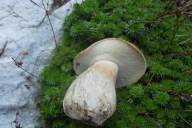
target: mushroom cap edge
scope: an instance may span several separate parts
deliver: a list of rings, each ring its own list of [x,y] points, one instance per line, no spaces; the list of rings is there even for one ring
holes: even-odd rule
[[[118,76],[117,74],[116,88],[119,88],[124,87],[137,82],[144,74],[146,69],[146,60],[144,55],[138,47],[131,43],[127,41],[117,38],[108,38],[96,42],[84,50],[79,53],[75,58],[73,62],[73,67],[76,73],[79,75],[85,71],[96,62],[103,60],[111,61],[117,64],[119,67]]]

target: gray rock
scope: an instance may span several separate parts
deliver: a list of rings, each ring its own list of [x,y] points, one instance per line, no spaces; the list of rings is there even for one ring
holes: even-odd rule
[[[40,100],[39,93],[41,87],[36,78],[31,76],[29,80],[25,78],[30,75],[27,73],[28,72],[33,74],[38,77],[42,72],[44,67],[50,63],[52,53],[55,46],[54,40],[50,24],[47,17],[45,17],[45,10],[35,5],[29,0],[8,0],[6,1],[2,0],[0,6],[0,71],[0,128],[10,128],[15,127],[15,123],[12,122],[16,119],[16,114],[19,110],[19,115],[17,115],[17,120],[21,127],[27,128],[31,128],[44,126],[41,120],[40,114],[36,107],[36,103]],[[76,0],[72,0],[65,4],[65,3],[58,5],[57,4],[53,6],[53,0],[44,0],[44,4],[48,10],[58,17],[63,19],[72,12],[72,7]],[[58,44],[62,42],[63,29],[62,28],[63,21],[57,18],[50,14],[50,18],[55,34],[56,40]],[[19,62],[21,61],[23,62],[22,67],[26,72],[19,68],[15,65],[14,59]],[[41,0],[32,0],[42,7],[43,7]],[[83,0],[77,0],[78,4]],[[43,18],[45,20],[42,22]]]

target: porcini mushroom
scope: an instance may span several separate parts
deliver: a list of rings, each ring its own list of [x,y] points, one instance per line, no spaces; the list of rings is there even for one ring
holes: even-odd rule
[[[94,126],[100,125],[114,113],[116,109],[116,93],[115,88],[119,88],[124,87],[137,82],[141,78],[145,72],[146,68],[146,61],[144,56],[142,52],[134,45],[124,40],[116,38],[109,38],[97,42],[78,54],[73,61],[73,65],[75,72],[79,75],[77,79],[72,83],[67,92],[64,98],[63,105],[64,111],[66,115],[73,119],[79,120],[87,124]]]

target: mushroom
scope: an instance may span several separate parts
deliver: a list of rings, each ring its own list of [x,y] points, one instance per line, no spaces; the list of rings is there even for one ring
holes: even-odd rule
[[[79,120],[85,123],[93,126],[97,126],[102,124],[106,120],[115,112],[116,108],[116,93],[115,88],[121,88],[137,82],[141,78],[145,72],[146,68],[146,62],[145,58],[143,54],[139,49],[139,48],[129,42],[121,39],[115,38],[107,38],[109,39],[104,39],[97,42],[78,54],[73,61],[73,65],[75,72],[79,75],[77,79],[73,82],[66,93],[63,101],[63,105],[64,113],[72,119]]]

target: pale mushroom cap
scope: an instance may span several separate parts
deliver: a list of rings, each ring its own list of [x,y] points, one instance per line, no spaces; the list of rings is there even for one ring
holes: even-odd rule
[[[83,51],[78,54],[75,58],[73,62],[73,66],[76,73],[79,75],[85,71],[91,66],[95,64],[97,62],[103,60],[105,60],[113,62],[118,65],[119,69],[116,81],[116,88],[119,88],[124,87],[137,82],[143,75],[145,73],[146,67],[146,62],[145,58],[143,54],[139,49],[138,47],[127,41],[121,39],[115,38],[109,38],[107,39],[101,40],[93,44]]]

